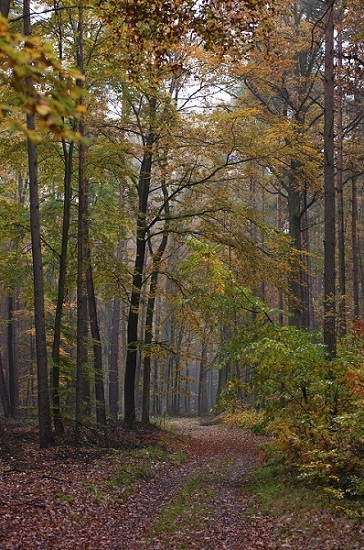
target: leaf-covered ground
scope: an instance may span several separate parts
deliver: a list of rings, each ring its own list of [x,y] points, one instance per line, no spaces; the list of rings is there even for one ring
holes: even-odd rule
[[[118,434],[123,444],[115,449],[85,448],[78,449],[66,444],[47,450],[38,450],[35,430],[28,428],[5,428],[1,434],[0,483],[0,550],[67,549],[173,550],[196,549],[211,550],[300,549],[319,550],[332,549],[345,550],[364,549],[364,524],[358,520],[351,520],[342,514],[319,508],[284,507],[280,512],[267,510],[252,491],[249,482],[250,473],[260,464],[262,457],[258,437],[246,432],[213,425],[203,426],[194,420],[174,421],[174,428],[183,433],[183,437],[156,429],[139,431],[134,434],[122,431]]]

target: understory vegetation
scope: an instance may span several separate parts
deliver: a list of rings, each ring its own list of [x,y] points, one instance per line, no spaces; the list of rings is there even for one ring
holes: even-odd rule
[[[259,339],[239,351],[239,356],[244,358],[247,374],[245,383],[239,379],[231,380],[221,394],[218,406],[225,411],[219,416],[224,423],[250,429],[257,433],[272,435],[267,444],[268,454],[275,464],[283,463],[301,480],[319,488],[344,506],[343,500],[350,501],[349,508],[364,514],[364,422],[363,401],[364,397],[363,328],[359,322],[354,325],[352,334],[340,342],[336,359],[328,363],[325,353],[325,347],[317,339],[317,335],[290,327],[280,328],[270,326],[260,334]],[[245,405],[250,398],[251,406]]]

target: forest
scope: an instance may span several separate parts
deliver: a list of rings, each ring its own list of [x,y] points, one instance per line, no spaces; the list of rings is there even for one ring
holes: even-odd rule
[[[149,425],[154,419],[186,416],[213,417],[272,437],[272,452],[296,470],[301,478],[323,486],[335,498],[363,499],[364,421],[364,206],[363,202],[364,112],[364,13],[362,0],[118,0],[0,0],[0,365],[1,427],[8,419],[37,417],[40,448],[50,448],[70,429],[78,446],[95,433],[106,436],[121,424],[126,431]]]

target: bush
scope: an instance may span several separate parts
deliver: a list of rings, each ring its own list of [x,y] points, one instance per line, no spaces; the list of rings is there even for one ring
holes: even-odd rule
[[[271,326],[254,343],[239,352],[254,368],[254,379],[252,385],[252,393],[257,396],[257,406],[263,407],[258,413],[240,407],[238,397],[239,381],[234,381],[222,396],[225,409],[223,420],[245,428],[255,429],[265,427],[274,437],[271,446],[276,458],[297,469],[300,478],[319,484],[336,497],[362,498],[364,493],[362,474],[364,466],[364,340],[364,329],[360,335],[356,333],[341,343],[336,361],[330,361],[326,359],[324,346],[318,341],[317,335],[291,327],[279,328]]]

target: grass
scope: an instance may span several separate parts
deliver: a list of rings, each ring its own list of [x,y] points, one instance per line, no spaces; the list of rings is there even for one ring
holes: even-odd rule
[[[147,480],[160,465],[167,464],[176,464],[186,461],[187,455],[183,452],[171,452],[159,447],[146,447],[127,451],[122,451],[114,449],[109,452],[110,458],[115,465],[115,472],[106,482],[100,483],[84,483],[85,489],[92,495],[93,499],[97,503],[101,503],[110,497],[115,503],[122,503],[127,495],[132,491],[134,484],[141,480]]]
[[[214,489],[206,483],[206,480],[203,475],[197,475],[186,482],[185,484],[161,510],[160,515],[150,532],[150,539],[157,537],[161,537],[164,542],[168,542],[169,538],[176,532],[180,533],[184,531],[189,532],[195,529],[201,529],[206,521],[212,517],[211,503],[215,493]]]
[[[74,499],[74,495],[66,493],[57,493],[56,495],[55,493],[55,498],[56,498],[63,502],[68,503],[73,503]]]
[[[311,485],[299,479],[296,472],[292,472],[283,464],[268,462],[253,472],[248,488],[249,492],[256,494],[260,507],[263,512],[271,515],[280,516],[294,512],[307,512],[315,510],[325,510],[331,513],[341,512],[354,519],[364,517],[364,497],[350,498],[338,498],[338,492],[319,485]]]
[[[310,487],[297,481],[297,479],[283,464],[271,463],[267,463],[262,466],[253,472],[250,482],[247,489],[257,496],[260,508],[262,512],[271,515],[280,516],[293,511],[299,511],[310,510],[315,507],[320,508],[326,504],[329,505],[326,495],[315,491]]]
[[[140,479],[146,479],[151,475],[153,471],[159,464],[170,463],[177,463],[185,461],[187,456],[183,453],[172,453],[160,448],[154,447],[145,447],[145,448],[133,450],[126,454],[124,453],[121,459],[119,467],[116,474],[111,478],[107,484],[109,488],[123,488],[124,492]]]

